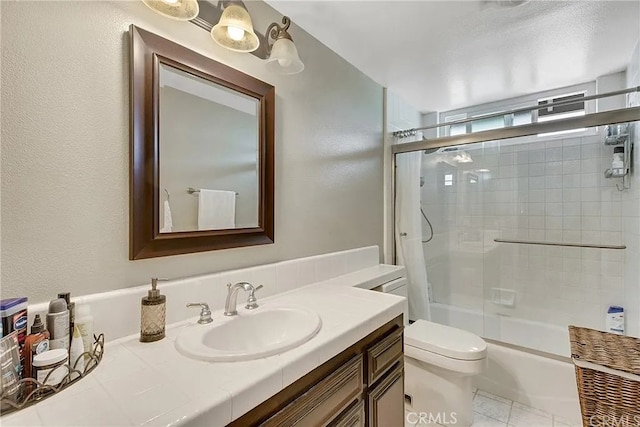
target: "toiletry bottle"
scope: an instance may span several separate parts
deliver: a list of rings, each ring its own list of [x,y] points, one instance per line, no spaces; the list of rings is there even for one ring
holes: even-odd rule
[[[611,333],[620,335],[624,335],[625,331],[624,308],[620,306],[610,306],[606,318],[606,331]]]
[[[611,170],[614,175],[620,175],[624,174],[624,147],[615,147],[613,157]]]
[[[93,317],[91,314],[91,307],[87,304],[78,304],[76,311],[75,324],[78,328],[82,337],[83,345],[85,352],[89,352],[93,351]]]
[[[80,357],[84,352],[84,345],[82,340],[82,336],[79,329],[78,324],[74,328],[74,333],[71,339],[71,342],[69,354],[69,364],[70,368],[79,371],[80,373],[84,373],[85,363],[84,357]],[[80,375],[76,373],[72,373],[71,379],[73,380]]]
[[[49,305],[49,311],[47,315],[47,328],[50,334],[50,341],[49,345],[50,349],[65,349],[68,353],[70,343],[69,328],[69,310],[68,312],[66,301],[60,297],[51,301]]]
[[[140,342],[151,342],[159,340],[165,337],[166,303],[166,297],[160,293],[157,287],[157,282],[164,279],[152,278],[152,289],[148,291],[148,296],[141,299],[141,323]]]
[[[39,314],[36,314],[31,328],[31,333],[27,337],[25,341],[24,352],[24,378],[33,378],[32,371],[32,363],[35,356],[49,350],[49,339],[50,335],[42,321]]]
[[[74,328],[75,320],[75,303],[71,301],[70,292],[64,293],[59,293],[57,298],[61,298],[65,300],[67,304],[67,308],[69,313],[69,337],[72,337]]]
[[[28,299],[25,297],[18,298],[4,299],[0,301],[0,314],[2,321],[3,336],[6,336],[15,331],[17,332],[17,336],[20,349],[20,354],[21,362],[24,362],[24,353],[23,349],[25,340],[28,333],[28,322],[27,313]]]

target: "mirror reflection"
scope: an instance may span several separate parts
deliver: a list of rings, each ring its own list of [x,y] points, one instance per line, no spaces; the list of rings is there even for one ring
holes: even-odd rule
[[[160,219],[160,233],[257,227],[259,202],[259,100],[182,71],[161,62],[159,71],[158,114]]]

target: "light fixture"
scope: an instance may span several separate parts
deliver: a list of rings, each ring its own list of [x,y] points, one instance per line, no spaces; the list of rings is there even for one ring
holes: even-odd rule
[[[465,151],[460,151],[453,157],[453,161],[457,162],[458,163],[472,163],[473,161],[472,157]]]
[[[212,37],[219,45],[232,51],[250,53],[255,56],[266,61],[266,68],[273,72],[281,74],[295,74],[303,71],[304,65],[300,59],[297,49],[288,31],[291,24],[291,19],[285,15],[282,19],[282,25],[275,22],[269,25],[265,34],[255,33],[250,15],[241,0],[219,0],[217,6],[208,1],[201,1],[199,15],[190,22],[210,32]],[[195,1],[196,0],[142,0],[148,2]]]
[[[224,9],[219,21],[211,30],[211,36],[219,45],[233,51],[240,52],[253,52],[258,48],[260,43],[258,38],[253,29],[251,18],[249,14],[245,8],[235,4],[231,4]]]
[[[276,73],[288,75],[298,73],[304,70],[304,65],[300,59],[296,48],[291,36],[287,31],[292,23],[289,17],[285,16],[282,19],[283,26],[282,27],[276,23],[272,23],[267,30],[267,37],[274,39],[274,43],[268,47],[269,58],[267,59],[266,66],[268,70]]]
[[[188,21],[193,19],[199,15],[199,5],[197,0],[142,0],[145,5],[157,13],[168,18],[181,21]]]

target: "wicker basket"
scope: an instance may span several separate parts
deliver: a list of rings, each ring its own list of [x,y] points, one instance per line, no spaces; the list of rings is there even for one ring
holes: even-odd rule
[[[572,358],[574,362],[583,423],[584,426],[640,426],[640,339],[608,333],[569,325]]]

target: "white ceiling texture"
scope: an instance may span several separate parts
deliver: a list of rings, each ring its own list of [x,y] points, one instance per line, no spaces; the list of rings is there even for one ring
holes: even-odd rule
[[[602,0],[545,1],[491,0],[448,1],[302,1],[266,0],[269,4],[380,84],[389,88],[422,112],[449,110],[595,80],[599,76],[625,69],[640,35],[640,1]],[[302,60],[310,53],[300,51]],[[295,42],[295,28],[292,32]]]

